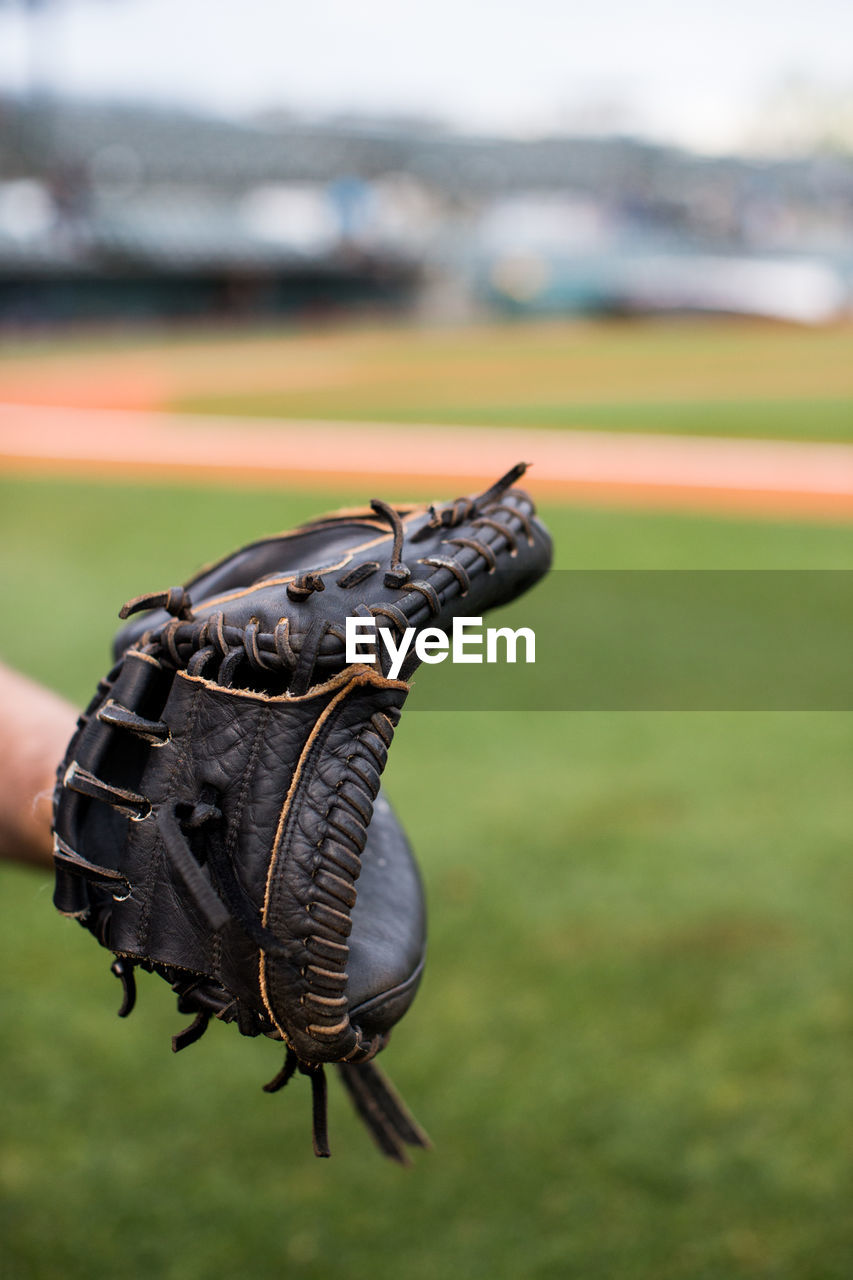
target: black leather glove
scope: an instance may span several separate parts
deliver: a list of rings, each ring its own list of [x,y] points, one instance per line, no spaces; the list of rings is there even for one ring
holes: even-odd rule
[[[266,1089],[274,1092],[298,1069],[312,1080],[315,1152],[327,1156],[324,1063],[336,1063],[357,1109],[385,1154],[404,1161],[406,1145],[426,1145],[424,1136],[371,1061],[414,998],[425,960],[425,913],[420,880],[408,843],[379,787],[381,775],[418,656],[400,640],[509,601],[537,580],[550,565],[550,541],[527,495],[511,486],[525,468],[520,465],[482,495],[441,506],[396,509],[375,500],[369,510],[342,512],[241,549],[178,588],[130,601],[121,616],[144,611],[117,635],[114,666],[81,719],[59,773],[55,804],[56,907],[84,924],[115,957],[112,970],[124,981],[123,1016],[133,1007],[135,966],[163,975],[194,1022],[172,1040],[177,1051],[200,1037],[212,1016],[285,1042],[284,1070]],[[376,641],[376,664],[346,661],[346,618],[373,619],[390,642]]]

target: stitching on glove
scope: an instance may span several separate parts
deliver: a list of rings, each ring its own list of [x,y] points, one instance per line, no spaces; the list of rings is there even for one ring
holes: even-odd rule
[[[317,844],[321,860],[311,871],[312,895],[302,906],[311,923],[309,935],[321,943],[327,929],[340,937],[348,937],[352,927],[351,914],[357,899],[355,883],[361,868],[360,854],[364,847],[379,781],[352,768],[363,748],[376,758],[373,745],[362,746],[364,739],[377,732],[388,743],[394,731],[391,717],[376,711],[354,733],[353,750],[346,756],[347,775],[331,794],[338,800],[326,808],[324,834]],[[314,752],[336,727],[336,714],[345,708],[345,699],[376,680],[371,672],[365,671],[335,696],[312,731],[304,747],[280,819],[267,879],[263,917],[264,925],[278,935],[289,932],[285,919],[273,918],[274,888],[279,878],[288,876],[293,835],[287,834],[287,821],[302,790],[314,783],[321,787],[329,787],[322,773],[307,774],[306,770]],[[326,978],[319,992],[311,989],[311,964],[305,962],[299,970],[310,987],[300,995],[299,1004],[314,1009],[314,1020],[292,1028],[285,1026],[273,1005],[279,976],[269,970],[267,957],[262,954],[260,964],[260,986],[268,1014],[289,1044],[297,1030],[328,1045],[340,1038],[340,1054],[357,1053],[369,1056],[379,1048],[378,1042],[367,1043],[348,1015],[343,1019],[334,1017],[338,1009],[346,1006],[346,995],[330,997],[321,990],[329,985]],[[350,952],[344,947],[327,958],[327,963],[338,964],[344,992],[348,981],[345,966]],[[350,856],[351,866],[342,865],[340,852]],[[307,949],[307,939],[301,943]]]

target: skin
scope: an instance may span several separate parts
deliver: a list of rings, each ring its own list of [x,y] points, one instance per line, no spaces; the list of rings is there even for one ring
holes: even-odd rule
[[[62,758],[77,721],[78,710],[57,694],[0,664],[0,705],[2,712],[0,731],[0,858],[24,863],[45,869],[52,869],[52,796],[58,763]]]

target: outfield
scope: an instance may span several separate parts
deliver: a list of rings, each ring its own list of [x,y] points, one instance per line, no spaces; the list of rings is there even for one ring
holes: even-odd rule
[[[187,411],[242,416],[596,429],[822,440],[853,440],[853,368],[850,326],[818,330],[746,321],[726,323],[682,322],[481,326],[459,330],[359,327],[318,332],[218,333],[79,339],[72,343],[7,344],[0,356],[0,401]]]
[[[849,714],[412,713],[403,719],[385,779],[423,863],[431,914],[431,949],[424,987],[383,1060],[436,1146],[407,1173],[384,1165],[333,1085],[330,1162],[313,1160],[305,1081],[272,1098],[259,1088],[279,1067],[279,1049],[216,1024],[201,1044],[173,1057],[168,1038],[182,1023],[165,983],[143,975],[134,1017],[117,1022],[118,985],[88,934],[53,913],[47,877],[3,868],[5,1138],[0,1156],[6,1272],[15,1278],[211,1280],[225,1276],[432,1280],[440,1275],[628,1280],[849,1280],[853,1265],[849,1188],[853,1178],[851,760],[853,725]],[[240,541],[367,495],[360,491],[279,492],[8,477],[0,485],[0,576],[7,605],[1,657],[82,702],[102,671],[118,605],[130,595],[174,581]],[[853,568],[853,527],[548,506],[561,568]],[[826,410],[851,394],[841,334],[756,329],[756,343],[778,345],[761,372],[738,354],[737,332],[648,327],[644,341],[729,346],[729,384],[696,353],[672,384],[722,406],[737,401],[745,430],[751,397],[802,395],[810,410],[796,417],[797,434],[850,439],[849,421]],[[364,370],[364,398],[346,416],[392,404],[375,333],[340,337],[376,350]],[[487,420],[513,378],[533,404],[528,367],[496,371],[488,402],[482,377],[470,420]],[[395,403],[423,421],[440,396],[401,377]],[[780,359],[780,341],[823,352],[811,373]],[[7,355],[7,372],[46,358],[75,370],[78,357]],[[646,384],[650,403],[665,403],[666,359]],[[332,384],[310,402],[327,416],[345,392]],[[460,402],[451,367],[465,336],[443,348],[455,410]],[[307,412],[305,402],[276,399],[276,412]],[[293,338],[306,352],[338,338]],[[621,325],[600,340],[628,341]],[[619,386],[629,415],[631,385]]]

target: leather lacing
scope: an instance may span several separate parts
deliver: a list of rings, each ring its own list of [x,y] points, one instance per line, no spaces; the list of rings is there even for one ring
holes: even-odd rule
[[[340,1078],[348,1093],[355,1109],[383,1153],[401,1164],[410,1163],[404,1147],[430,1148],[429,1139],[405,1107],[390,1085],[386,1077],[372,1061],[355,1065],[337,1064]],[[263,1089],[272,1094],[287,1085],[297,1071],[308,1076],[312,1087],[313,1150],[318,1157],[330,1156],[326,1119],[327,1111],[325,1074],[322,1067],[313,1067],[301,1063],[293,1051],[288,1048],[282,1069]]]
[[[193,618],[190,598],[183,588],[174,587],[154,595],[137,597],[122,608],[122,618],[138,610],[162,607],[174,614],[168,623],[142,637],[139,648],[194,676],[211,678],[224,687],[232,687],[240,669],[245,666],[264,684],[271,681],[296,697],[307,692],[315,680],[317,670],[338,665],[345,635],[332,620],[318,618],[294,645],[289,619],[282,617],[271,631],[263,631],[257,617],[243,627],[227,623],[221,610],[202,621]],[[480,572],[495,573],[498,564],[494,546],[478,536],[446,537],[443,543],[475,552],[479,559],[466,569],[455,556],[429,555],[414,562],[435,572],[426,577],[415,577],[401,556],[406,534],[400,513],[376,498],[370,504],[375,514],[387,522],[393,537],[389,566],[383,576],[384,586],[401,591],[401,601],[358,610],[367,616],[384,617],[401,633],[410,625],[406,610],[406,596],[412,592],[425,602],[431,618],[439,616],[446,588],[440,592],[430,579],[443,570],[453,575],[463,598],[470,589],[472,575]],[[439,509],[431,507],[429,521],[409,538],[415,544],[440,529],[451,531],[465,521],[474,529],[490,530],[502,538],[511,558],[518,555],[518,538],[523,535],[531,546],[534,540],[531,519],[525,512],[500,500],[525,471],[527,464],[519,463],[477,498],[460,498]],[[296,576],[286,587],[287,596],[296,603],[326,589],[322,571],[308,571]],[[337,587],[347,590],[356,588],[382,569],[379,561],[369,560],[350,566],[334,580]]]
[[[351,1061],[370,1058],[383,1046],[375,1040],[366,1040],[356,1026],[350,1025],[346,995],[348,950],[347,940],[351,930],[351,913],[356,901],[356,884],[361,871],[361,860],[387,754],[399,713],[390,706],[386,712],[375,712],[359,732],[346,759],[346,774],[335,782],[324,812],[324,836],[318,843],[315,864],[311,873],[312,889],[310,900],[304,904],[312,925],[305,941],[307,954],[300,973],[306,988],[300,997],[302,1030],[318,1042],[334,1047],[340,1055]]]

